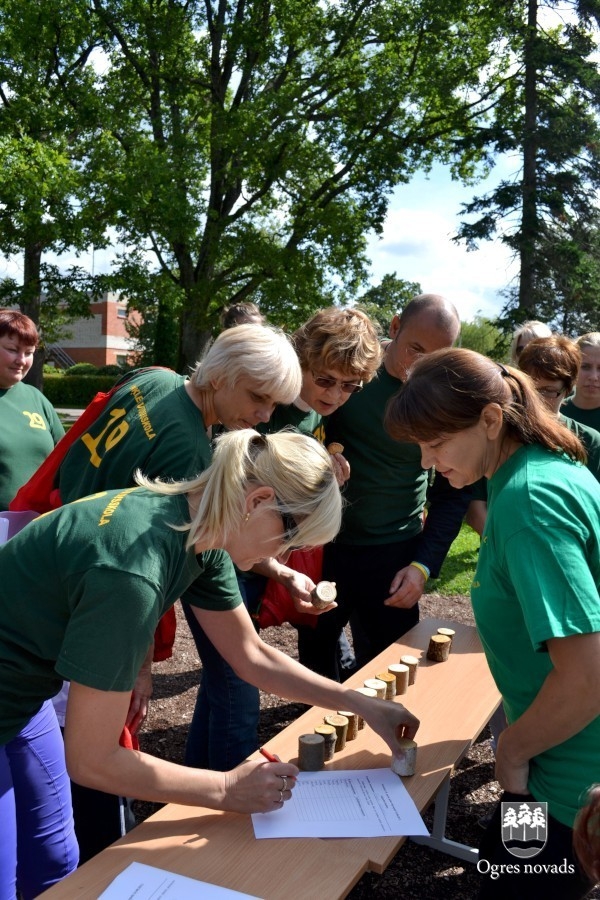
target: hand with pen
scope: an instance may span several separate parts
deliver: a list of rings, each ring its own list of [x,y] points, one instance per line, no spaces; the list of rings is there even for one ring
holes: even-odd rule
[[[286,800],[290,800],[299,770],[296,766],[282,762],[276,757],[261,748],[261,752],[267,761],[252,760],[241,764],[229,772],[225,773],[226,785],[226,793],[224,801],[220,808],[229,811],[241,813],[268,812],[281,808]]]

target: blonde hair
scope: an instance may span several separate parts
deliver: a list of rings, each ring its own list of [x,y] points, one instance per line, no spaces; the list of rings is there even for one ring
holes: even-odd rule
[[[600,332],[589,332],[578,337],[575,342],[584,353],[586,347],[600,346]]]
[[[213,382],[233,388],[241,381],[251,379],[258,389],[270,395],[275,403],[290,404],[299,395],[302,384],[302,374],[297,356],[290,340],[281,330],[268,326],[253,324],[244,324],[223,331],[216,339],[190,376],[191,384],[197,388],[206,388]]]
[[[199,541],[214,548],[216,541],[224,539],[241,528],[244,517],[244,508],[247,489],[260,486],[270,486],[276,494],[272,509],[286,512],[297,524],[297,529],[282,545],[282,553],[292,546],[296,548],[320,546],[331,541],[339,530],[341,523],[342,499],[330,456],[314,438],[291,431],[281,431],[271,435],[261,435],[251,429],[242,429],[224,434],[217,438],[212,464],[194,480],[170,483],[149,480],[136,472],[137,483],[158,493],[167,494],[196,493],[200,495],[197,511],[191,523],[183,527],[190,530],[185,547],[189,548]]]
[[[510,348],[510,359],[513,365],[517,365],[519,356],[518,346],[520,340],[524,341],[524,345],[535,338],[551,336],[552,332],[548,325],[537,320],[528,320],[518,327],[514,333]]]
[[[382,361],[382,351],[377,327],[362,310],[355,308],[343,309],[336,307],[330,307],[318,311],[303,325],[294,334],[292,339],[303,370],[335,370],[349,377],[367,382],[371,381]]]

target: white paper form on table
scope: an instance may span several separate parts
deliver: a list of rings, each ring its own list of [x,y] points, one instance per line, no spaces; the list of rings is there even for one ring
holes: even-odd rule
[[[389,769],[301,772],[291,798],[283,807],[268,813],[252,814],[255,838],[319,837],[323,838],[404,836],[429,835],[428,831],[414,803],[400,778]]]
[[[133,862],[113,880],[107,889],[99,896],[98,900],[154,900],[166,898],[170,900],[196,900],[200,897],[204,900],[234,900],[234,898],[246,898],[246,900],[261,900],[254,896],[194,879],[144,864]]]

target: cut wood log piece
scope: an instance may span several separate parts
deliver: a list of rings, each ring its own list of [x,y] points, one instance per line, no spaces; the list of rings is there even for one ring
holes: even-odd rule
[[[321,581],[314,588],[310,595],[313,606],[318,609],[324,609],[334,602],[337,596],[336,586],[334,582],[325,581]]]
[[[427,658],[433,661],[438,662],[447,661],[450,652],[451,640],[447,635],[435,634],[431,636],[427,653]]]
[[[393,757],[391,767],[394,772],[401,776],[411,776],[415,774],[416,768],[416,762],[417,746],[416,742],[407,738],[400,738],[398,742],[401,752],[401,757]]]

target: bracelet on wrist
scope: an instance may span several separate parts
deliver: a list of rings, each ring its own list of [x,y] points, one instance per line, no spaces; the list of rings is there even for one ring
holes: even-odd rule
[[[416,561],[413,561],[409,564],[414,567],[420,571],[426,582],[430,576],[430,571],[428,567],[421,563]]]

